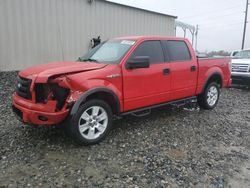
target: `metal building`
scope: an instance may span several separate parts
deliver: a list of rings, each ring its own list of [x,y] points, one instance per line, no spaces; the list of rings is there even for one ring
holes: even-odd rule
[[[175,16],[168,15],[141,9],[115,3],[103,0],[0,0],[0,71],[19,70],[32,65],[54,61],[75,60],[86,52],[90,47],[90,39],[100,36],[103,41],[113,37],[128,35],[175,35]]]

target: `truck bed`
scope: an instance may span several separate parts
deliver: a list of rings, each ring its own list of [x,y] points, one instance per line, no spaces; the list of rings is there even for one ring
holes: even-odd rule
[[[224,86],[226,87],[230,85],[231,78],[230,75],[230,69],[228,65],[230,62],[231,64],[231,59],[227,57],[223,58],[199,58],[197,59],[199,68],[197,89],[197,93],[201,93],[205,83],[207,82],[207,78],[209,78],[210,74],[216,72],[221,75],[223,75],[222,86]]]

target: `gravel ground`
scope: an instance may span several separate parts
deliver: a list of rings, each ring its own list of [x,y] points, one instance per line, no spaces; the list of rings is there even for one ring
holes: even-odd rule
[[[35,127],[25,126],[16,119],[11,110],[11,99],[16,73],[0,73],[0,187],[120,187],[238,187],[250,187],[250,107],[250,89],[224,89],[218,106],[215,110],[209,111],[200,110],[194,105],[188,105],[184,107],[171,107],[154,110],[151,115],[143,118],[127,117],[115,122],[114,128],[108,138],[98,145],[87,147],[78,147],[64,134],[63,130],[45,126]]]

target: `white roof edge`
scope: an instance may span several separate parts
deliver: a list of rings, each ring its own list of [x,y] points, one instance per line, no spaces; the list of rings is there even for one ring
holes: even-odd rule
[[[161,15],[171,17],[177,19],[178,17],[176,16],[163,13],[150,10],[137,7],[129,6],[131,5],[122,4],[120,3],[107,0],[100,0],[98,1],[103,1],[105,2],[114,4],[130,8],[139,10],[148,12]]]

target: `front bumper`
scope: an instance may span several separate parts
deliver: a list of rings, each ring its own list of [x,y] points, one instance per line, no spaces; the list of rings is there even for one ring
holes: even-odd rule
[[[34,102],[21,98],[15,94],[13,95],[12,104],[13,112],[18,116],[21,121],[28,124],[43,125],[52,125],[62,123],[68,115],[69,113],[69,109],[63,109],[62,111],[58,112],[53,111],[51,107],[47,106],[50,104],[40,104],[32,103]]]
[[[250,73],[232,73],[232,82],[233,84],[246,85],[250,85]]]

